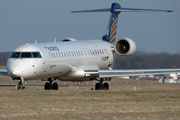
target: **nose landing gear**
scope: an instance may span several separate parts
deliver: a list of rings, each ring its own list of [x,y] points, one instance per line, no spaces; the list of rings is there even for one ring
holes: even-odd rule
[[[20,90],[24,90],[25,88],[24,81],[25,80],[21,77],[19,81],[17,89]]]

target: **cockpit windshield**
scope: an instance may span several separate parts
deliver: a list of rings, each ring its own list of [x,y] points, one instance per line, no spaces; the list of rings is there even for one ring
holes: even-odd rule
[[[31,52],[22,52],[21,54],[21,58],[32,58],[32,56]]]
[[[38,52],[12,52],[9,58],[42,58],[41,54]]]
[[[33,52],[32,55],[33,53],[33,58],[41,58],[41,56],[39,52]]]
[[[20,52],[12,52],[10,56],[10,58],[19,58]]]

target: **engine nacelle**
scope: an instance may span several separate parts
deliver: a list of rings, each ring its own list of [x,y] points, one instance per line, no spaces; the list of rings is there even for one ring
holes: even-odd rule
[[[115,49],[116,53],[120,55],[120,56],[127,57],[131,56],[135,53],[136,49],[136,45],[133,40],[132,40],[128,38],[123,38],[119,40],[118,40],[115,45]]]
[[[61,42],[65,42],[72,41],[78,41],[76,39],[72,38],[66,38],[62,40],[61,41]]]

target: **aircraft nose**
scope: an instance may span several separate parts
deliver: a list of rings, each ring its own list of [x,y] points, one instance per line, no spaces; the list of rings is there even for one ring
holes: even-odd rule
[[[17,77],[21,77],[23,73],[23,71],[22,67],[18,66],[13,66],[8,70],[11,75]]]

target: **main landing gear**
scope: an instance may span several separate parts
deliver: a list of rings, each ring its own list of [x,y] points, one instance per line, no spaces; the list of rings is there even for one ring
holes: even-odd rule
[[[48,78],[48,81],[50,82],[46,82],[44,86],[44,90],[50,90],[50,89],[54,90],[58,90],[58,85],[55,81],[52,85],[52,81],[54,81],[50,78]]]
[[[95,90],[101,90],[101,89],[105,90],[109,90],[109,85],[110,84],[106,83],[103,84],[104,79],[102,78],[100,78],[99,83],[96,83],[95,88]]]

